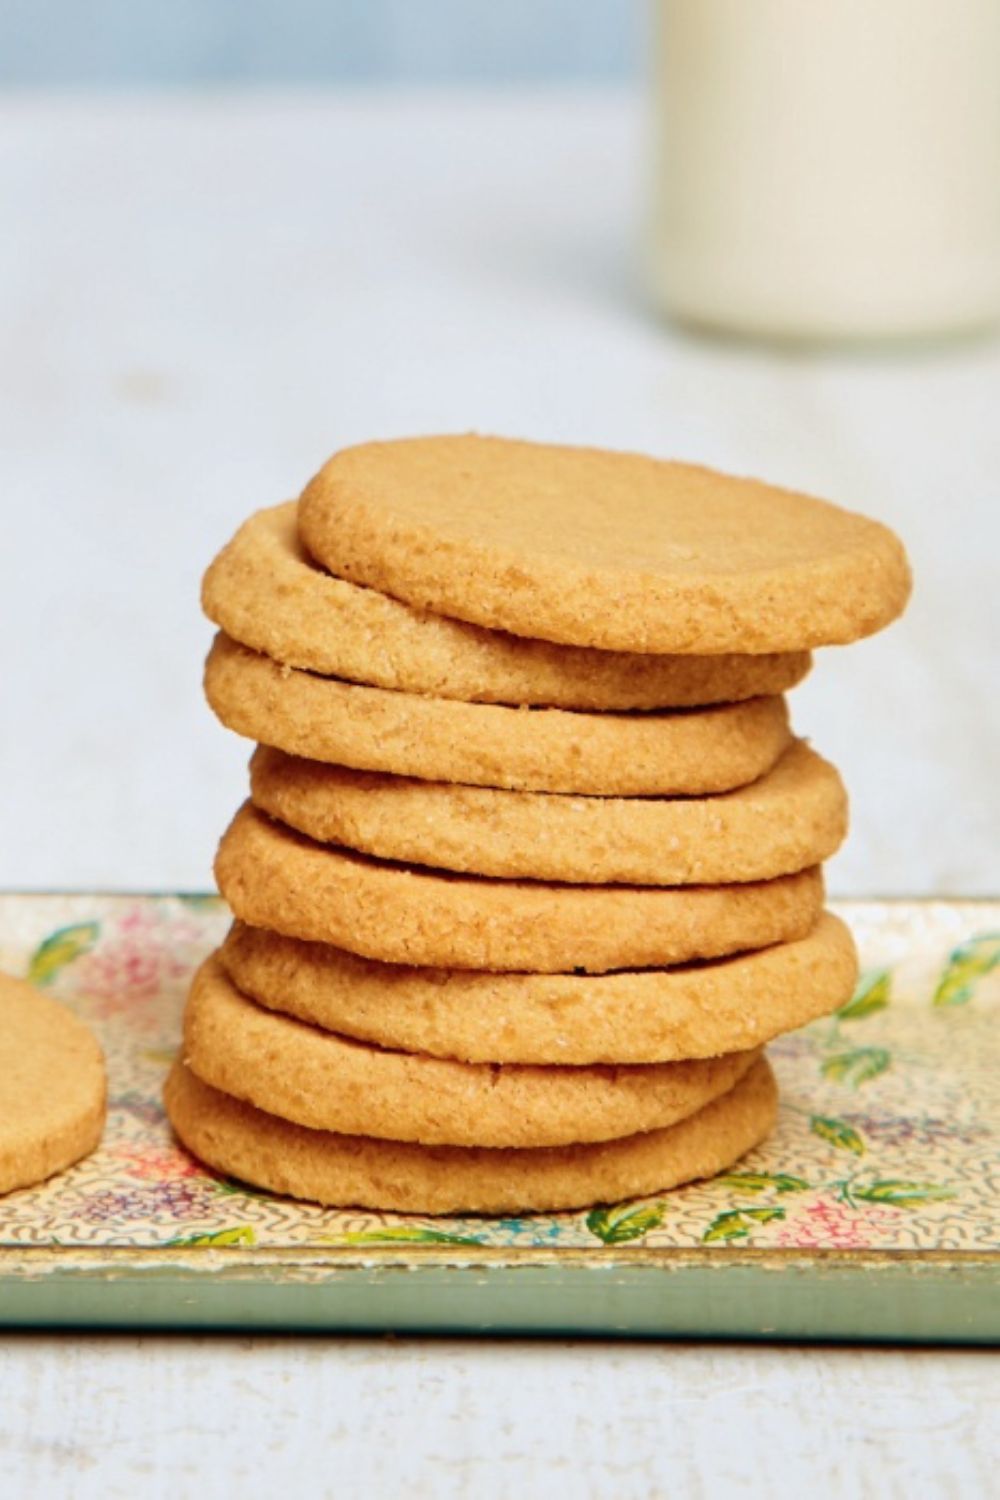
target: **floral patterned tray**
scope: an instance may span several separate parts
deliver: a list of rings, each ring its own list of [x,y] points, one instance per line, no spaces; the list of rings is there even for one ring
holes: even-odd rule
[[[779,1128],[772,1139],[724,1177],[656,1198],[577,1214],[437,1219],[326,1210],[258,1193],[203,1170],[172,1138],[159,1101],[163,1075],[176,1048],[185,987],[191,969],[224,932],[228,916],[218,898],[206,896],[0,895],[0,967],[25,975],[72,1005],[97,1031],[109,1057],[110,1113],[104,1145],[92,1158],[49,1184],[0,1198],[0,1324],[405,1329],[992,1341],[1000,1335],[1000,1040],[1000,901],[860,902],[840,905],[859,941],[865,970],[856,994],[838,1015],[781,1040],[770,1049],[783,1093]]]

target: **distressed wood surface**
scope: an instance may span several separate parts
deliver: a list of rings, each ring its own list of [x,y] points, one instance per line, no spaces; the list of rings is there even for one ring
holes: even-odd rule
[[[251,1499],[278,1493],[540,1497],[556,1494],[625,1500],[728,1495],[814,1495],[845,1500],[988,1495],[995,1479],[997,1366],[983,1353],[674,1345],[476,1343],[463,1341],[102,1338],[25,1337],[0,1344],[0,1450],[23,1495],[70,1493],[78,1500],[114,1495],[234,1494]]]

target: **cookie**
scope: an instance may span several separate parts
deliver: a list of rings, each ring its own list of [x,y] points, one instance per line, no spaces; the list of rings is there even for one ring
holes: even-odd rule
[[[583,797],[460,786],[357,771],[290,756],[262,745],[251,759],[251,797],[258,808],[320,842],[340,844],[381,858],[505,878],[532,878],[571,883],[661,885],[716,884],[766,879],[815,865],[836,852],[846,832],[847,800],[838,772],[801,741],[794,741],[772,770],[748,786],[712,797],[676,799]]]
[[[855,640],[881,628],[901,612],[910,592],[910,573],[902,545],[890,530],[873,521],[808,496],[701,468],[633,454],[539,444],[468,434],[363,444],[337,453],[305,489],[298,524],[309,552],[338,575],[424,608],[488,627],[580,646],[653,653],[784,652]]]
[[[267,1112],[313,1128],[418,1143],[523,1148],[605,1140],[671,1125],[731,1088],[758,1056],[753,1050],[706,1059],[634,1066],[548,1067],[465,1063],[388,1050],[324,1031],[260,1006],[240,993],[213,954],[194,976],[184,1017],[184,1061],[204,1081]]]
[[[784,693],[803,679],[811,663],[807,652],[759,655],[653,656],[568,647],[487,630],[413,608],[386,595],[330,575],[312,563],[297,536],[295,501],[259,512],[247,520],[209,567],[201,587],[204,612],[231,638],[286,665],[392,690],[474,702],[536,705],[585,710],[623,710],[698,706]]]
[[[284,667],[219,635],[206,662],[205,692],[221,722],[242,735],[309,759],[430,780],[519,789],[607,795],[696,794],[728,790],[756,779],[773,765],[792,738],[782,697],[756,698],[737,704],[651,714],[598,714],[472,704],[350,684]]]
[[[527,1150],[444,1146],[432,1147],[313,1130],[272,1116],[205,1084],[179,1062],[174,1065],[163,1092],[169,1119],[183,1144],[215,1170],[266,1190],[328,1205],[434,1215],[462,1212],[493,1214],[566,1210],[649,1195],[726,1170],[766,1137],[777,1117],[777,1090],[769,1064],[761,1059],[725,1094],[673,1126],[603,1143]]]
[[[367,960],[340,949],[234,923],[220,951],[220,960],[237,986],[260,1003],[315,1025],[386,1048],[472,1062],[584,1065],[596,1063],[641,1064],[710,1056],[753,1048],[842,1006],[851,996],[857,977],[857,958],[850,932],[839,919],[826,912],[804,938],[733,957],[668,969],[651,969],[598,975],[497,973],[407,967]]]
[[[69,1009],[22,981],[0,973],[0,1193],[37,1184],[77,1162],[99,1145],[106,1114],[106,1083],[102,1051],[90,1031]]]
[[[214,866],[218,884],[235,915],[251,925],[333,945],[383,961],[423,966],[536,972],[603,971],[633,967],[657,967],[750,949],[806,936],[823,905],[823,881],[818,868],[766,881],[735,885],[668,888],[553,885],[528,881],[503,881],[415,869],[309,841],[245,803],[223,837]]]

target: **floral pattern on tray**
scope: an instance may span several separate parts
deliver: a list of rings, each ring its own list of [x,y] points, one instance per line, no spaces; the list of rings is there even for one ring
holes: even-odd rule
[[[773,1137],[726,1175],[650,1199],[580,1213],[497,1218],[431,1218],[324,1209],[255,1191],[203,1169],[173,1138],[159,1099],[163,1078],[177,1048],[185,990],[192,969],[225,932],[228,916],[219,898],[208,896],[9,895],[0,898],[0,968],[26,976],[68,1004],[95,1029],[107,1053],[111,1100],[104,1144],[91,1158],[48,1184],[0,1198],[0,1246],[165,1247],[183,1245],[284,1248],[408,1244],[589,1248],[633,1244],[665,1248],[727,1245],[799,1249],[991,1251],[1000,1243],[1000,902],[856,902],[836,908],[852,923],[865,970],[855,995],[839,1014],[777,1041],[769,1050],[783,1094],[779,1124]]]

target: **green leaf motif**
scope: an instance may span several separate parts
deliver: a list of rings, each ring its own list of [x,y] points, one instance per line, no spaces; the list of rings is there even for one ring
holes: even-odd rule
[[[780,1194],[807,1190],[811,1186],[804,1178],[782,1173],[752,1172],[731,1172],[713,1179],[716,1183],[751,1193],[761,1193],[771,1188]]]
[[[1000,932],[977,934],[951,952],[934,994],[932,1004],[937,1007],[955,1007],[964,1005],[971,1000],[978,980],[991,972],[1000,962]]]
[[[233,1196],[239,1196],[264,1199],[269,1198],[273,1195],[264,1190],[256,1188],[235,1178],[220,1178],[215,1180],[213,1187],[216,1192]]]
[[[891,1064],[891,1054],[884,1048],[869,1047],[856,1049],[826,1058],[821,1065],[821,1071],[824,1076],[846,1084],[855,1089],[883,1073]]]
[[[651,1230],[660,1226],[663,1221],[665,1206],[662,1202],[630,1209],[618,1207],[598,1208],[591,1210],[586,1219],[587,1229],[605,1244],[611,1245],[625,1243],[642,1237]]]
[[[431,1229],[398,1226],[369,1231],[350,1232],[340,1237],[340,1242],[355,1245],[385,1243],[425,1243],[459,1245],[478,1245],[483,1242],[478,1237],[458,1235]]]
[[[855,1020],[864,1018],[887,1007],[891,997],[892,975],[888,968],[868,970],[862,974],[852,997],[837,1013],[837,1020]]]
[[[838,1149],[847,1151],[859,1156],[863,1155],[866,1149],[864,1141],[857,1131],[844,1121],[837,1118],[814,1115],[810,1119],[810,1128],[813,1134],[826,1141]]]
[[[68,926],[58,929],[48,936],[36,949],[30,960],[27,977],[30,982],[39,986],[46,985],[66,966],[90,950],[94,945],[99,935],[99,924],[93,921]]]
[[[144,1061],[161,1066],[170,1066],[178,1056],[178,1048],[143,1048],[139,1054]]]
[[[913,1207],[924,1206],[935,1202],[953,1199],[956,1195],[952,1189],[938,1184],[892,1179],[879,1179],[866,1186],[852,1185],[851,1192],[855,1199],[901,1207]]]
[[[782,1206],[764,1207],[753,1206],[730,1210],[718,1214],[702,1237],[702,1243],[725,1242],[748,1238],[755,1225],[785,1219],[785,1210]]]
[[[241,1245],[252,1246],[257,1242],[253,1226],[243,1225],[219,1231],[172,1239],[167,1243],[170,1248],[185,1247],[211,1248],[228,1247]]]

